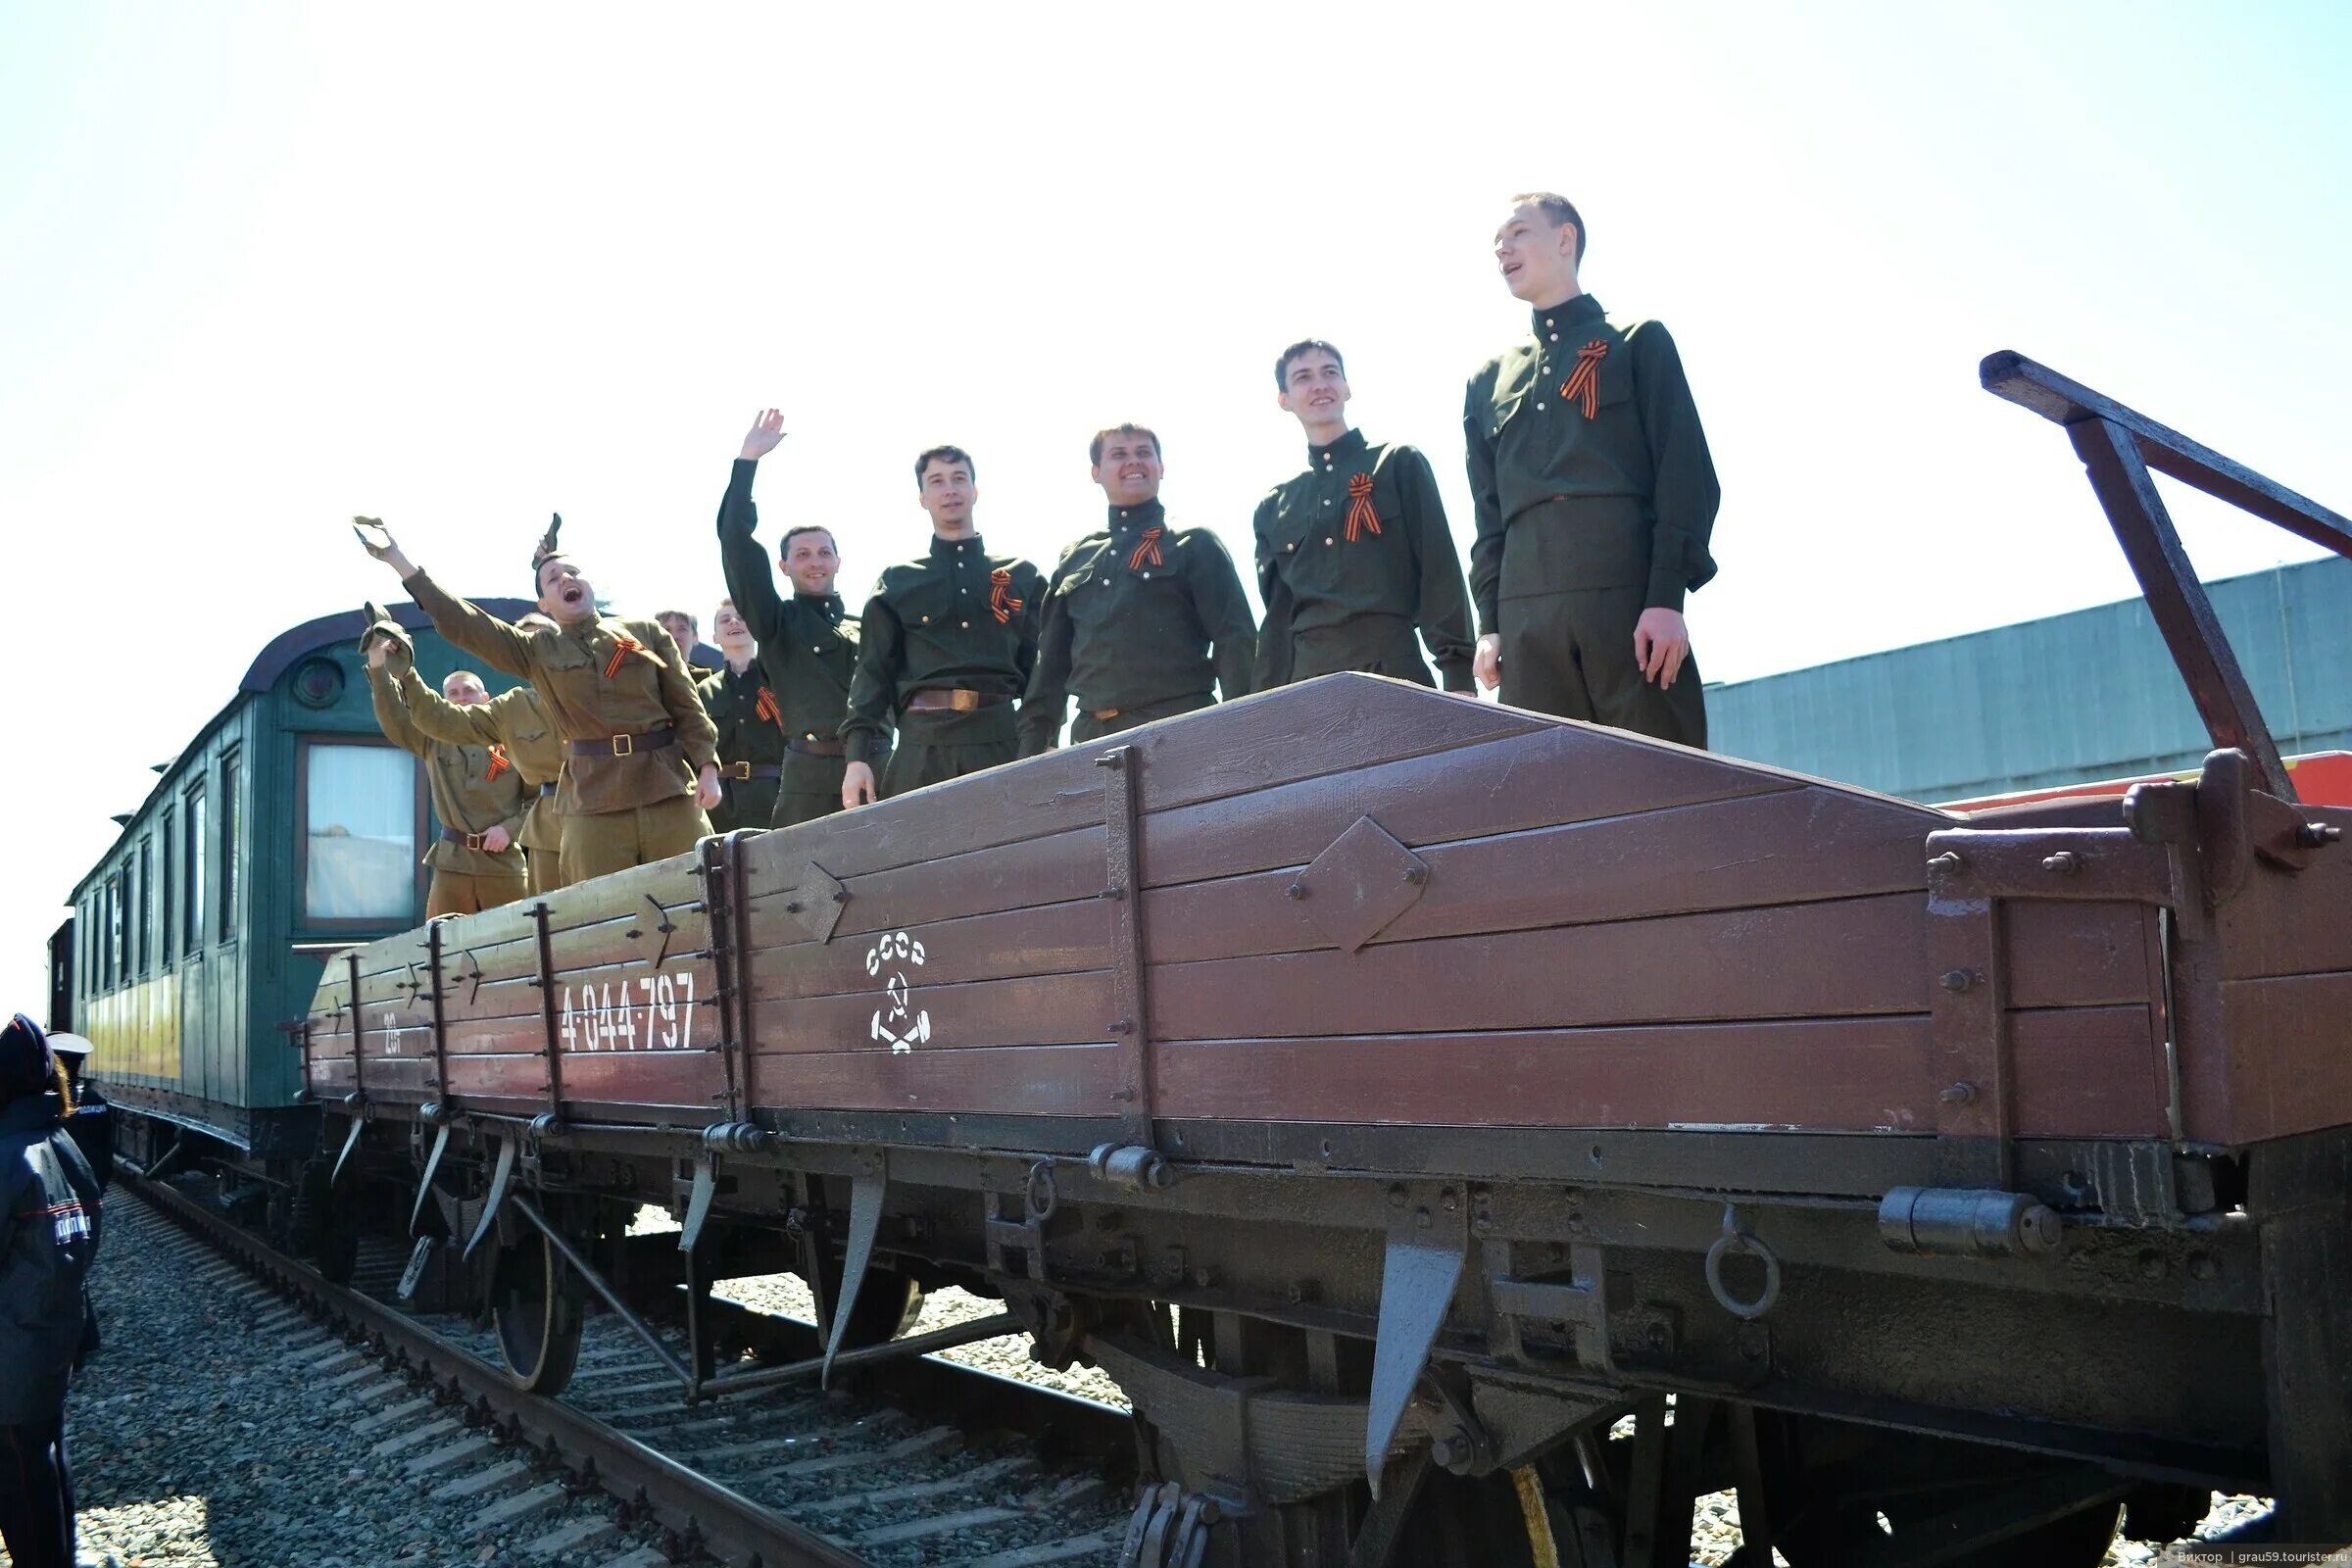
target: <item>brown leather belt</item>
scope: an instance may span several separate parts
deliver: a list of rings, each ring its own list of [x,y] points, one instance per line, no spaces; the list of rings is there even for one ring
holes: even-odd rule
[[[781,767],[777,764],[760,764],[748,761],[737,761],[719,764],[719,775],[724,778],[742,781],[758,779],[775,779],[781,777]]]
[[[602,757],[625,757],[641,751],[649,751],[672,746],[677,742],[674,727],[663,727],[638,735],[620,734],[608,739],[574,740],[568,743],[569,752],[575,756]]]
[[[443,842],[463,845],[466,849],[487,853],[504,853],[489,851],[484,841],[486,832],[469,832],[461,829],[443,828],[440,837]]]
[[[1121,710],[1114,708],[1096,710],[1090,710],[1090,716],[1099,721],[1106,721],[1118,717]]]
[[[789,737],[787,742],[788,748],[797,754],[824,757],[841,757],[846,755],[846,743],[839,739],[820,739],[810,735]]]
[[[908,694],[902,706],[906,711],[931,711],[940,710],[970,711],[1010,702],[1010,695],[985,693],[964,689],[921,689]]]

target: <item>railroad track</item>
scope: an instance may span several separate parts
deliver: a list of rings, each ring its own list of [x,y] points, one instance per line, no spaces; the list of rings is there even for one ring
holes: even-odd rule
[[[352,1287],[336,1286],[188,1195],[126,1173],[123,1184],[160,1213],[284,1299],[255,1313],[275,1332],[307,1318],[331,1338],[297,1348],[275,1371],[352,1404],[352,1434],[378,1459],[398,1460],[433,1502],[470,1503],[469,1533],[523,1538],[524,1556],[640,1568],[701,1556],[761,1568],[901,1568],[953,1563],[974,1568],[1083,1567],[1115,1559],[1130,1511],[1117,1464],[1133,1450],[1125,1412],[921,1354],[860,1368],[855,1393],[787,1385],[689,1406],[652,1349],[607,1314],[589,1319],[572,1386],[555,1399],[515,1390],[499,1363],[493,1335],[461,1318],[420,1319],[390,1303],[399,1258],[389,1247],[364,1253]],[[745,1339],[764,1340],[771,1358],[790,1359],[814,1343],[813,1329],[739,1309]],[[664,1547],[594,1554],[644,1520],[664,1530]],[[612,1507],[584,1511],[575,1500],[602,1489]]]

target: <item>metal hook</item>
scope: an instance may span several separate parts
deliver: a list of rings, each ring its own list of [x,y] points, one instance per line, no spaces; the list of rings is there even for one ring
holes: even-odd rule
[[[1704,1276],[1713,1298],[1726,1311],[1742,1320],[1755,1320],[1766,1314],[1778,1300],[1783,1277],[1778,1258],[1760,1239],[1740,1227],[1736,1205],[1726,1203],[1721,1234],[1705,1255]],[[1759,1258],[1766,1274],[1763,1290],[1753,1301],[1743,1302],[1732,1296],[1721,1277],[1724,1257],[1737,1250]]]

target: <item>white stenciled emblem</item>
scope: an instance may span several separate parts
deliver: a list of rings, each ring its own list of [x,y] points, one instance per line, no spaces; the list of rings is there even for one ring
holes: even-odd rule
[[[904,930],[882,935],[864,956],[869,975],[884,978],[883,1004],[873,1011],[870,1029],[872,1039],[889,1044],[893,1054],[908,1054],[917,1043],[927,1043],[932,1032],[929,1011],[915,1007],[910,973],[925,964],[925,951],[922,943]]]

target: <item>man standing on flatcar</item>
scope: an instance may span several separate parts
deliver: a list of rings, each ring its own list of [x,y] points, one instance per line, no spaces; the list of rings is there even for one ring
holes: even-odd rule
[[[690,852],[710,828],[705,811],[719,801],[714,731],[669,634],[655,622],[604,617],[597,610],[593,585],[557,547],[559,515],[533,555],[538,609],[554,624],[525,631],[449,594],[411,562],[375,519],[357,520],[365,548],[391,566],[445,638],[501,670],[530,682],[567,749],[559,801],[564,819],[563,867],[573,882]]]
[[[714,630],[725,667],[706,675],[697,684],[697,692],[717,730],[717,743],[724,799],[710,813],[713,831],[723,833],[742,828],[765,829],[772,824],[786,750],[780,701],[756,664],[756,644],[748,625],[731,601],[721,601],[714,615]]]
[[[1370,444],[1346,418],[1350,393],[1340,350],[1327,341],[1307,338],[1283,350],[1276,367],[1279,405],[1298,419],[1309,443],[1307,468],[1267,494],[1253,516],[1256,569],[1267,615],[1260,633],[1257,680],[1261,690],[1337,671],[1362,671],[1432,684],[1415,633],[1436,663],[1446,691],[1470,693],[1474,644],[1461,566],[1430,465],[1418,448],[1396,443]]]
[[[1089,448],[1092,475],[1109,502],[1105,525],[1065,549],[1046,592],[1037,662],[1020,709],[1021,756],[1037,755],[1057,745],[1070,696],[1078,698],[1071,739],[1077,745],[1250,693],[1257,631],[1230,556],[1213,531],[1169,527],[1158,496],[1164,469],[1159,440],[1150,428],[1127,423],[1097,432]]]
[[[792,588],[789,599],[779,593],[773,570],[755,536],[758,518],[751,492],[759,462],[781,442],[784,432],[780,411],[762,412],[743,440],[718,515],[717,528],[725,580],[731,600],[757,643],[761,685],[778,707],[786,751],[772,816],[767,824],[782,828],[842,809],[847,745],[841,735],[858,656],[860,622],[850,617],[835,588],[840,557],[831,530],[818,525],[787,528],[779,545],[779,564]]]
[[[1468,383],[1464,412],[1469,476],[1478,518],[1469,578],[1479,614],[1478,678],[1512,705],[1703,748],[1706,740],[1704,700],[1682,611],[1686,596],[1716,574],[1708,544],[1721,493],[1687,377],[1671,335],[1655,320],[1610,318],[1578,282],[1587,226],[1564,196],[1541,191],[1517,196],[1494,239],[1494,253],[1508,290],[1532,307],[1532,336],[1488,362]]]
[[[411,720],[390,665],[395,656],[413,667],[413,653],[404,630],[388,619],[376,619],[364,638],[373,712],[386,739],[423,760],[441,834],[423,858],[432,870],[425,917],[478,912],[521,899],[528,883],[519,836],[527,808],[521,773],[502,744],[459,744],[434,739]],[[477,675],[460,669],[443,681],[443,695],[452,705],[466,709],[488,703],[488,695]]]
[[[975,528],[976,469],[967,452],[945,444],[920,453],[914,466],[920,503],[932,520],[933,538],[926,556],[885,569],[861,615],[861,641],[842,733],[848,751],[841,801],[846,808],[968,774],[1015,759],[1018,741],[1015,706],[1035,666],[1045,578],[1026,559],[988,555]],[[872,763],[895,724],[900,742],[878,789]]]
[[[520,773],[529,806],[518,840],[525,854],[527,894],[538,898],[565,886],[561,858],[563,823],[558,802],[564,749],[533,687],[523,683],[484,702],[461,705],[432,690],[416,672],[405,645],[394,644],[388,660],[402,705],[411,723],[434,740],[453,744],[502,747]],[[555,628],[554,621],[535,612],[516,620],[517,629]]]

